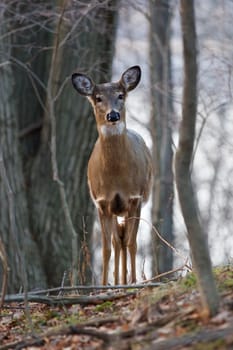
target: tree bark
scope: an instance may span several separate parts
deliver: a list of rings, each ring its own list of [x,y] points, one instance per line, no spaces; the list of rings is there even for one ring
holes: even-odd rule
[[[59,176],[63,183],[68,206],[78,239],[77,247],[80,251],[79,263],[80,283],[90,281],[92,275],[91,258],[91,243],[94,209],[87,186],[86,173],[87,162],[97,135],[95,122],[89,104],[74,91],[69,77],[76,70],[86,71],[98,82],[110,80],[114,47],[117,12],[117,0],[112,0],[104,3],[59,1],[54,2],[50,0],[32,1],[27,0],[22,4],[12,2],[6,3],[11,35],[10,55],[12,75],[6,76],[4,85],[8,88],[7,97],[0,96],[0,108],[6,108],[10,115],[14,114],[14,123],[6,124],[13,134],[15,145],[12,150],[13,143],[8,142],[9,152],[15,152],[12,156],[5,155],[6,159],[11,158],[14,165],[15,176],[21,184],[24,201],[17,201],[16,206],[22,213],[18,220],[26,219],[28,236],[31,240],[27,242],[30,255],[30,263],[26,259],[27,275],[32,275],[35,281],[29,281],[29,288],[60,285],[65,270],[69,274],[72,264],[72,238],[65,216],[58,185],[53,179],[54,175],[51,163],[51,117],[48,106],[49,96],[52,96],[55,120],[56,142],[56,157]],[[14,260],[12,245],[7,238],[9,234],[8,209],[5,205],[0,225],[4,226],[4,243],[8,242],[6,248],[11,268],[14,273],[14,284],[10,281],[11,291],[19,289],[20,272]],[[55,65],[51,68],[53,51],[57,49]],[[6,195],[1,194],[1,201],[6,202]],[[51,85],[47,84],[52,68]],[[35,271],[36,267],[40,267],[40,273]],[[34,243],[36,254],[30,241]],[[22,175],[18,174],[21,166]],[[8,98],[7,104],[2,103]]]
[[[162,236],[172,245],[174,239],[173,230],[173,180],[172,161],[173,157],[172,144],[171,119],[172,111],[172,102],[170,97],[171,91],[171,70],[170,47],[170,30],[171,10],[168,0],[150,0],[150,56],[151,68],[150,72],[151,82],[151,92],[152,108],[151,129],[153,140],[153,145],[152,152],[155,178],[152,196],[152,216],[153,224]],[[173,263],[173,257],[171,249],[167,246],[152,232],[152,274],[156,275],[172,269]]]
[[[181,0],[180,4],[182,33],[183,41],[184,73],[183,101],[182,112],[182,118],[179,136],[179,143],[175,159],[176,183],[182,212],[186,226],[192,255],[193,262],[198,278],[204,311],[209,314],[213,315],[217,312],[219,303],[216,287],[211,267],[211,262],[206,238],[204,234],[203,229],[200,223],[197,202],[194,194],[190,170],[195,136],[196,113],[197,105],[197,85],[196,36],[195,23],[194,4],[193,0],[188,1]]]
[[[18,107],[14,95],[14,77],[13,68],[10,60],[12,43],[11,38],[8,34],[9,29],[7,12],[3,10],[0,13],[0,37],[3,37],[0,41],[0,145],[1,166],[0,179],[0,196],[1,200],[0,213],[0,234],[7,254],[7,258],[10,271],[8,277],[8,292],[17,291],[24,285],[23,274],[23,269],[25,269],[29,285],[33,288],[38,285],[42,286],[46,286],[39,250],[30,232],[27,203],[27,199],[25,193],[25,186],[22,163],[19,152],[18,127],[17,117],[18,111]],[[0,276],[2,276],[2,271],[0,268]]]

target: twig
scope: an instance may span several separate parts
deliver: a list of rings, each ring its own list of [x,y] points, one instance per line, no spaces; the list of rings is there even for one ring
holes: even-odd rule
[[[41,129],[42,127],[42,121],[38,121],[38,122],[33,123],[30,125],[26,127],[21,130],[20,130],[18,135],[19,139],[21,139],[34,132]]]
[[[45,92],[47,91],[46,87],[43,82],[38,76],[38,75],[33,72],[27,64],[25,64],[16,58],[12,56],[10,56],[10,62],[11,62],[19,66],[25,70],[29,75],[30,76],[36,81],[43,90]]]
[[[199,111],[198,114],[202,119],[201,125],[197,134],[195,138],[195,141],[193,153],[191,162],[191,166],[190,170],[192,173],[193,165],[194,161],[201,138],[203,134],[204,129],[207,124],[210,117],[213,116],[214,113],[218,113],[221,109],[227,106],[230,102],[231,101],[227,100],[214,107],[208,111],[206,111],[206,116],[202,115],[201,111],[200,113]]]
[[[175,269],[173,269],[169,271],[167,271],[163,273],[159,274],[158,275],[144,281],[141,282],[143,283],[147,283],[161,278],[162,277],[166,276],[170,274],[172,274],[176,272],[181,271],[186,267],[187,268],[186,262],[185,264]]]
[[[186,267],[189,271],[193,271],[192,270],[191,266],[187,264],[188,258],[186,257],[180,252],[172,245],[165,239],[161,236],[157,229],[147,220],[143,218],[139,217],[131,217],[126,220],[130,220],[135,219],[143,221],[148,224],[151,228],[154,233],[155,231],[155,233],[161,241],[169,247],[172,251],[176,253],[176,255],[177,255],[185,261],[183,262],[185,262],[183,267]],[[167,272],[165,272],[165,274],[169,274],[173,272],[171,271]],[[180,271],[180,268],[179,269]]]
[[[0,68],[4,67],[5,66],[10,64],[10,61],[8,60],[4,62],[1,62],[0,64]]]

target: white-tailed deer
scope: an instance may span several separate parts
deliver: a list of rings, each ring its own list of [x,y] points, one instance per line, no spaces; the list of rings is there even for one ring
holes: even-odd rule
[[[141,70],[139,66],[134,66],[125,71],[122,75],[120,81],[113,83],[96,84],[86,75],[79,73],[72,74],[72,82],[75,89],[81,94],[87,96],[93,106],[99,137],[94,148],[88,164],[88,182],[91,195],[98,210],[102,233],[103,270],[102,282],[105,286],[108,281],[109,262],[111,254],[111,241],[112,239],[115,254],[114,259],[115,265],[114,278],[115,284],[119,284],[119,261],[121,256],[122,275],[121,280],[123,284],[127,284],[127,249],[128,249],[131,261],[131,283],[136,282],[136,268],[135,264],[137,245],[136,241],[140,215],[142,202],[147,201],[150,192],[152,180],[152,165],[150,153],[141,136],[135,132],[126,128],[125,109],[125,101],[128,92],[132,90],[138,85],[141,75]],[[125,219],[120,224],[117,219],[119,216]]]

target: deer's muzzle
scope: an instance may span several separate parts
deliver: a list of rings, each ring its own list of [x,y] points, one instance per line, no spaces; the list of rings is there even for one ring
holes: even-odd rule
[[[117,112],[113,110],[111,112],[107,114],[107,121],[112,122],[116,122],[120,120],[120,114]]]

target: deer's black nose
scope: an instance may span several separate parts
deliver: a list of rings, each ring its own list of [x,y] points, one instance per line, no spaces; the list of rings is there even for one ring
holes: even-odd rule
[[[120,114],[117,112],[113,110],[111,112],[107,114],[107,121],[112,122],[116,122],[120,120]]]

